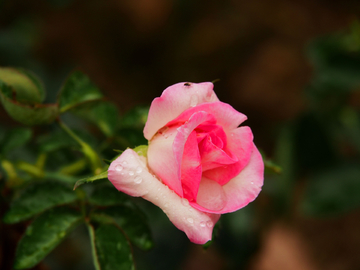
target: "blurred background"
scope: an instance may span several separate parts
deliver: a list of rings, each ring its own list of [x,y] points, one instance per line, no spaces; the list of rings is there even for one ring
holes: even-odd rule
[[[174,227],[160,210],[141,200],[137,203],[147,211],[154,238],[155,247],[147,253],[134,249],[137,269],[234,269],[267,270],[277,269],[306,270],[328,269],[333,270],[360,269],[360,91],[360,24],[357,20],[360,10],[360,2],[355,0],[330,1],[318,0],[254,0],[250,1],[234,0],[34,0],[1,0],[0,5],[0,66],[22,67],[33,71],[44,81],[47,92],[46,103],[55,102],[58,90],[67,75],[74,69],[79,69],[89,76],[109,100],[115,103],[121,114],[138,105],[147,105],[168,86],[178,82],[197,82],[219,80],[215,85],[215,91],[221,101],[229,103],[236,109],[249,117],[246,124],[252,128],[256,144],[268,159],[281,167],[267,172],[263,190],[256,201],[245,208],[222,217],[214,241],[208,249],[189,243],[185,235]],[[91,263],[78,263],[91,259],[86,240],[81,244],[71,236],[51,254],[45,263],[33,269],[93,269]],[[5,128],[18,126],[0,105],[0,125]],[[14,247],[2,239],[0,261],[7,261],[4,249]]]

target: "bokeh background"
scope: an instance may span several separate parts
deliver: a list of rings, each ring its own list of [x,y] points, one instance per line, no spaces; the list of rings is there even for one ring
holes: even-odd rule
[[[360,2],[355,0],[330,1],[320,0],[254,0],[250,1],[234,0],[35,0],[1,0],[0,5],[0,65],[26,68],[36,73],[45,83],[47,94],[46,102],[53,102],[64,79],[72,70],[79,69],[88,75],[99,87],[108,99],[116,104],[120,112],[124,113],[137,105],[147,105],[169,85],[186,81],[197,82],[219,80],[215,84],[215,90],[219,98],[248,116],[247,124],[252,128],[257,145],[267,157],[283,169],[280,173],[269,170],[266,175],[264,189],[256,201],[240,211],[222,216],[215,239],[208,249],[189,243],[184,234],[173,227],[160,210],[141,200],[137,203],[148,213],[156,247],[148,252],[134,250],[137,269],[238,269],[261,270],[283,269],[300,270],[351,270],[360,268],[360,161],[360,93],[360,28],[357,19],[360,12]],[[41,264],[34,269],[92,269],[90,250],[85,236],[79,241],[75,234],[82,235],[83,231],[76,231]],[[1,234],[0,264],[6,269],[15,245],[8,236]],[[0,106],[0,125],[7,128],[18,126]]]

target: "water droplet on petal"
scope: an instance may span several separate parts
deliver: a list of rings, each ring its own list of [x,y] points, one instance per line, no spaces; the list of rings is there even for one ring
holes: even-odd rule
[[[155,199],[158,200],[158,196],[156,196]]]
[[[136,169],[136,173],[139,174],[142,172],[142,168],[141,167],[137,167]]]
[[[163,206],[168,207],[168,203],[164,203],[166,204]]]
[[[118,172],[119,172],[123,170],[123,166],[119,164],[115,166],[115,170]]]
[[[128,163],[125,161],[121,163],[124,165],[126,165]]]
[[[137,176],[134,180],[134,181],[136,184],[140,184],[142,182],[142,178],[139,176]]]
[[[198,96],[196,95],[192,95],[190,99],[190,105],[191,107],[195,107],[198,103]]]
[[[143,194],[145,195],[149,193],[148,189],[147,191],[146,189]]]
[[[129,175],[132,176],[134,175],[134,172],[133,171],[129,171]]]
[[[211,221],[207,221],[206,223],[207,227],[212,227],[213,226],[213,222]]]
[[[252,180],[251,182],[252,186],[254,183]]]
[[[201,222],[200,223],[200,227],[203,227],[203,229],[206,225],[207,224],[203,221]]]
[[[187,221],[192,224],[194,222],[193,218],[187,218]]]
[[[185,198],[182,198],[181,201],[184,206],[188,206],[189,205],[189,201]]]

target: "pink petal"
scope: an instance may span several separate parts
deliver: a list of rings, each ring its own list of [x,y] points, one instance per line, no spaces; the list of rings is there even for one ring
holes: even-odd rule
[[[189,200],[195,200],[197,196],[197,193],[199,186],[202,174],[202,165],[197,142],[196,133],[195,131],[192,131],[188,137],[185,144],[184,148],[184,152],[181,163],[181,179],[183,190],[184,195],[183,197]]]
[[[190,206],[188,201],[179,196],[150,173],[146,165],[146,158],[137,156],[137,153],[130,149],[126,149],[121,156],[111,163],[108,172],[108,178],[117,189],[132,196],[140,196],[161,208],[175,226],[179,229],[185,232],[189,239],[196,244],[204,244],[211,239],[213,227],[220,217],[220,214],[210,214],[199,211]]]
[[[208,137],[201,141],[199,145],[199,149],[201,157],[202,170],[204,171],[213,169],[222,166],[237,163],[238,160],[236,156],[234,156],[230,155],[220,148],[213,143],[211,137],[207,136]]]
[[[227,198],[222,186],[220,185],[215,181],[209,179],[203,178],[202,179],[199,186],[198,195],[196,199],[196,203],[200,206],[210,210],[213,211],[219,211],[223,209],[227,203]]]
[[[145,138],[149,140],[156,134],[156,132],[189,108],[205,103],[219,101],[213,90],[213,84],[209,82],[203,83],[179,83],[171,86],[165,89],[160,97],[153,100],[149,112],[148,119],[145,126],[144,133]]]
[[[189,148],[184,151],[186,142],[196,127],[203,123],[212,123],[215,121],[213,116],[205,112],[195,112],[188,120],[188,121],[181,126],[177,128],[178,132],[173,142],[172,148],[177,165],[174,169],[177,169],[179,181],[184,181],[186,188],[187,192],[182,195],[178,193],[181,197],[189,198],[189,200],[195,200],[198,188],[201,178],[201,174],[200,157],[196,149],[189,152]],[[181,171],[180,168],[184,169],[186,165],[182,166],[182,161],[184,158],[186,162],[189,162],[191,167],[188,172],[185,169],[185,173],[183,176]],[[193,147],[198,148],[196,137],[196,133],[194,131],[192,139],[193,140],[189,146]],[[161,178],[164,182],[168,182],[168,179]],[[190,172],[194,173],[192,176]]]
[[[237,163],[231,164],[221,167],[219,167],[209,170],[203,172],[203,176],[207,178],[211,179],[217,182],[221,185],[225,184],[237,175],[248,163],[252,152],[253,142],[253,136],[252,132],[250,128],[245,126],[233,130],[227,134],[227,148],[229,152],[237,157],[238,161]]]
[[[201,206],[193,202],[189,202],[193,207],[201,211],[220,214],[232,212],[237,210],[245,206],[256,198],[261,190],[263,183],[264,168],[264,164],[261,155],[257,149],[255,145],[253,145],[253,150],[251,155],[250,160],[246,167],[235,177],[230,181],[222,187],[227,199],[227,203],[223,209],[219,211],[214,211]]]
[[[216,124],[222,127],[226,132],[235,129],[243,122],[248,118],[245,115],[237,111],[230,105],[222,102],[215,102],[211,103],[204,103],[192,108],[188,109],[179,115],[178,117],[167,123],[167,127],[177,123],[186,122],[188,119],[194,112],[203,111],[213,115],[216,120]]]
[[[178,132],[175,126],[172,128],[167,128],[155,135],[151,141],[149,141],[149,145],[147,154],[148,158],[148,164],[151,170],[157,174],[160,179],[180,196],[183,197],[183,190],[181,182],[181,158],[174,154],[173,148],[173,144],[176,136]]]

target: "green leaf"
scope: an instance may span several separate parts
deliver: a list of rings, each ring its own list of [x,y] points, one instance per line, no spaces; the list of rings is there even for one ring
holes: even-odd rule
[[[31,138],[32,134],[31,130],[27,128],[15,128],[9,131],[8,131],[1,143],[0,147],[1,149],[1,154],[6,155],[15,149],[20,147],[27,143]]]
[[[48,124],[53,122],[59,115],[58,108],[58,104],[36,104],[32,105],[24,104],[12,99],[11,95],[11,87],[7,85],[0,81],[0,99],[5,109],[10,116],[15,120],[23,124],[28,125],[33,125]]]
[[[109,270],[130,270],[134,269],[133,258],[130,247],[125,236],[123,234],[116,226],[109,224],[101,224],[95,231],[96,260],[97,260],[100,266],[100,269]]]
[[[147,120],[149,110],[149,106],[137,106],[129,111],[121,117],[120,122],[120,127],[123,128],[134,128],[143,129],[144,126]]]
[[[24,236],[21,238],[16,251],[14,269],[23,269],[30,268],[36,265],[65,238],[64,237],[78,225],[82,219],[82,215],[78,211],[65,207],[58,208],[54,208],[44,213],[34,220],[27,229]]]
[[[69,76],[63,86],[59,96],[59,102],[60,112],[62,113],[70,109],[88,102],[102,99],[103,96],[99,89],[94,85],[86,75],[79,71],[75,71]]]
[[[99,102],[99,103],[86,106],[72,110],[73,113],[86,120],[98,126],[99,129],[107,136],[113,136],[119,122],[119,116],[117,107],[113,104],[109,102]]]
[[[334,168],[314,175],[310,178],[305,193],[301,208],[304,213],[308,215],[326,217],[341,214],[349,211],[355,209],[360,206],[360,169],[358,165],[348,166]]]
[[[130,240],[138,247],[144,250],[150,249],[153,245],[150,228],[147,223],[145,216],[138,208],[123,205],[119,206],[113,206],[105,209],[97,210],[91,217],[96,220],[99,219],[109,217],[122,229]]]
[[[124,193],[120,192],[113,186],[105,185],[101,185],[103,186],[96,186],[94,191],[89,199],[89,202],[94,205],[103,206],[109,206],[114,205],[121,204],[125,203],[128,199],[128,198]]]
[[[61,183],[55,182],[40,182],[32,185],[28,187],[21,193],[19,197],[15,199],[11,205],[9,211],[5,215],[3,219],[5,223],[16,223],[27,219],[45,210],[58,205],[67,204],[72,202],[76,200],[76,194],[67,186]]]
[[[45,96],[45,92],[42,84],[36,76],[28,71],[23,69],[7,68],[0,68],[0,80],[14,89],[16,97],[16,101],[25,104],[33,105],[37,103],[41,103]]]
[[[103,179],[107,179],[108,172],[106,171],[103,172],[97,175],[91,177],[85,178],[79,180],[75,183],[74,190],[81,185],[85,183],[93,182],[94,181]]]

